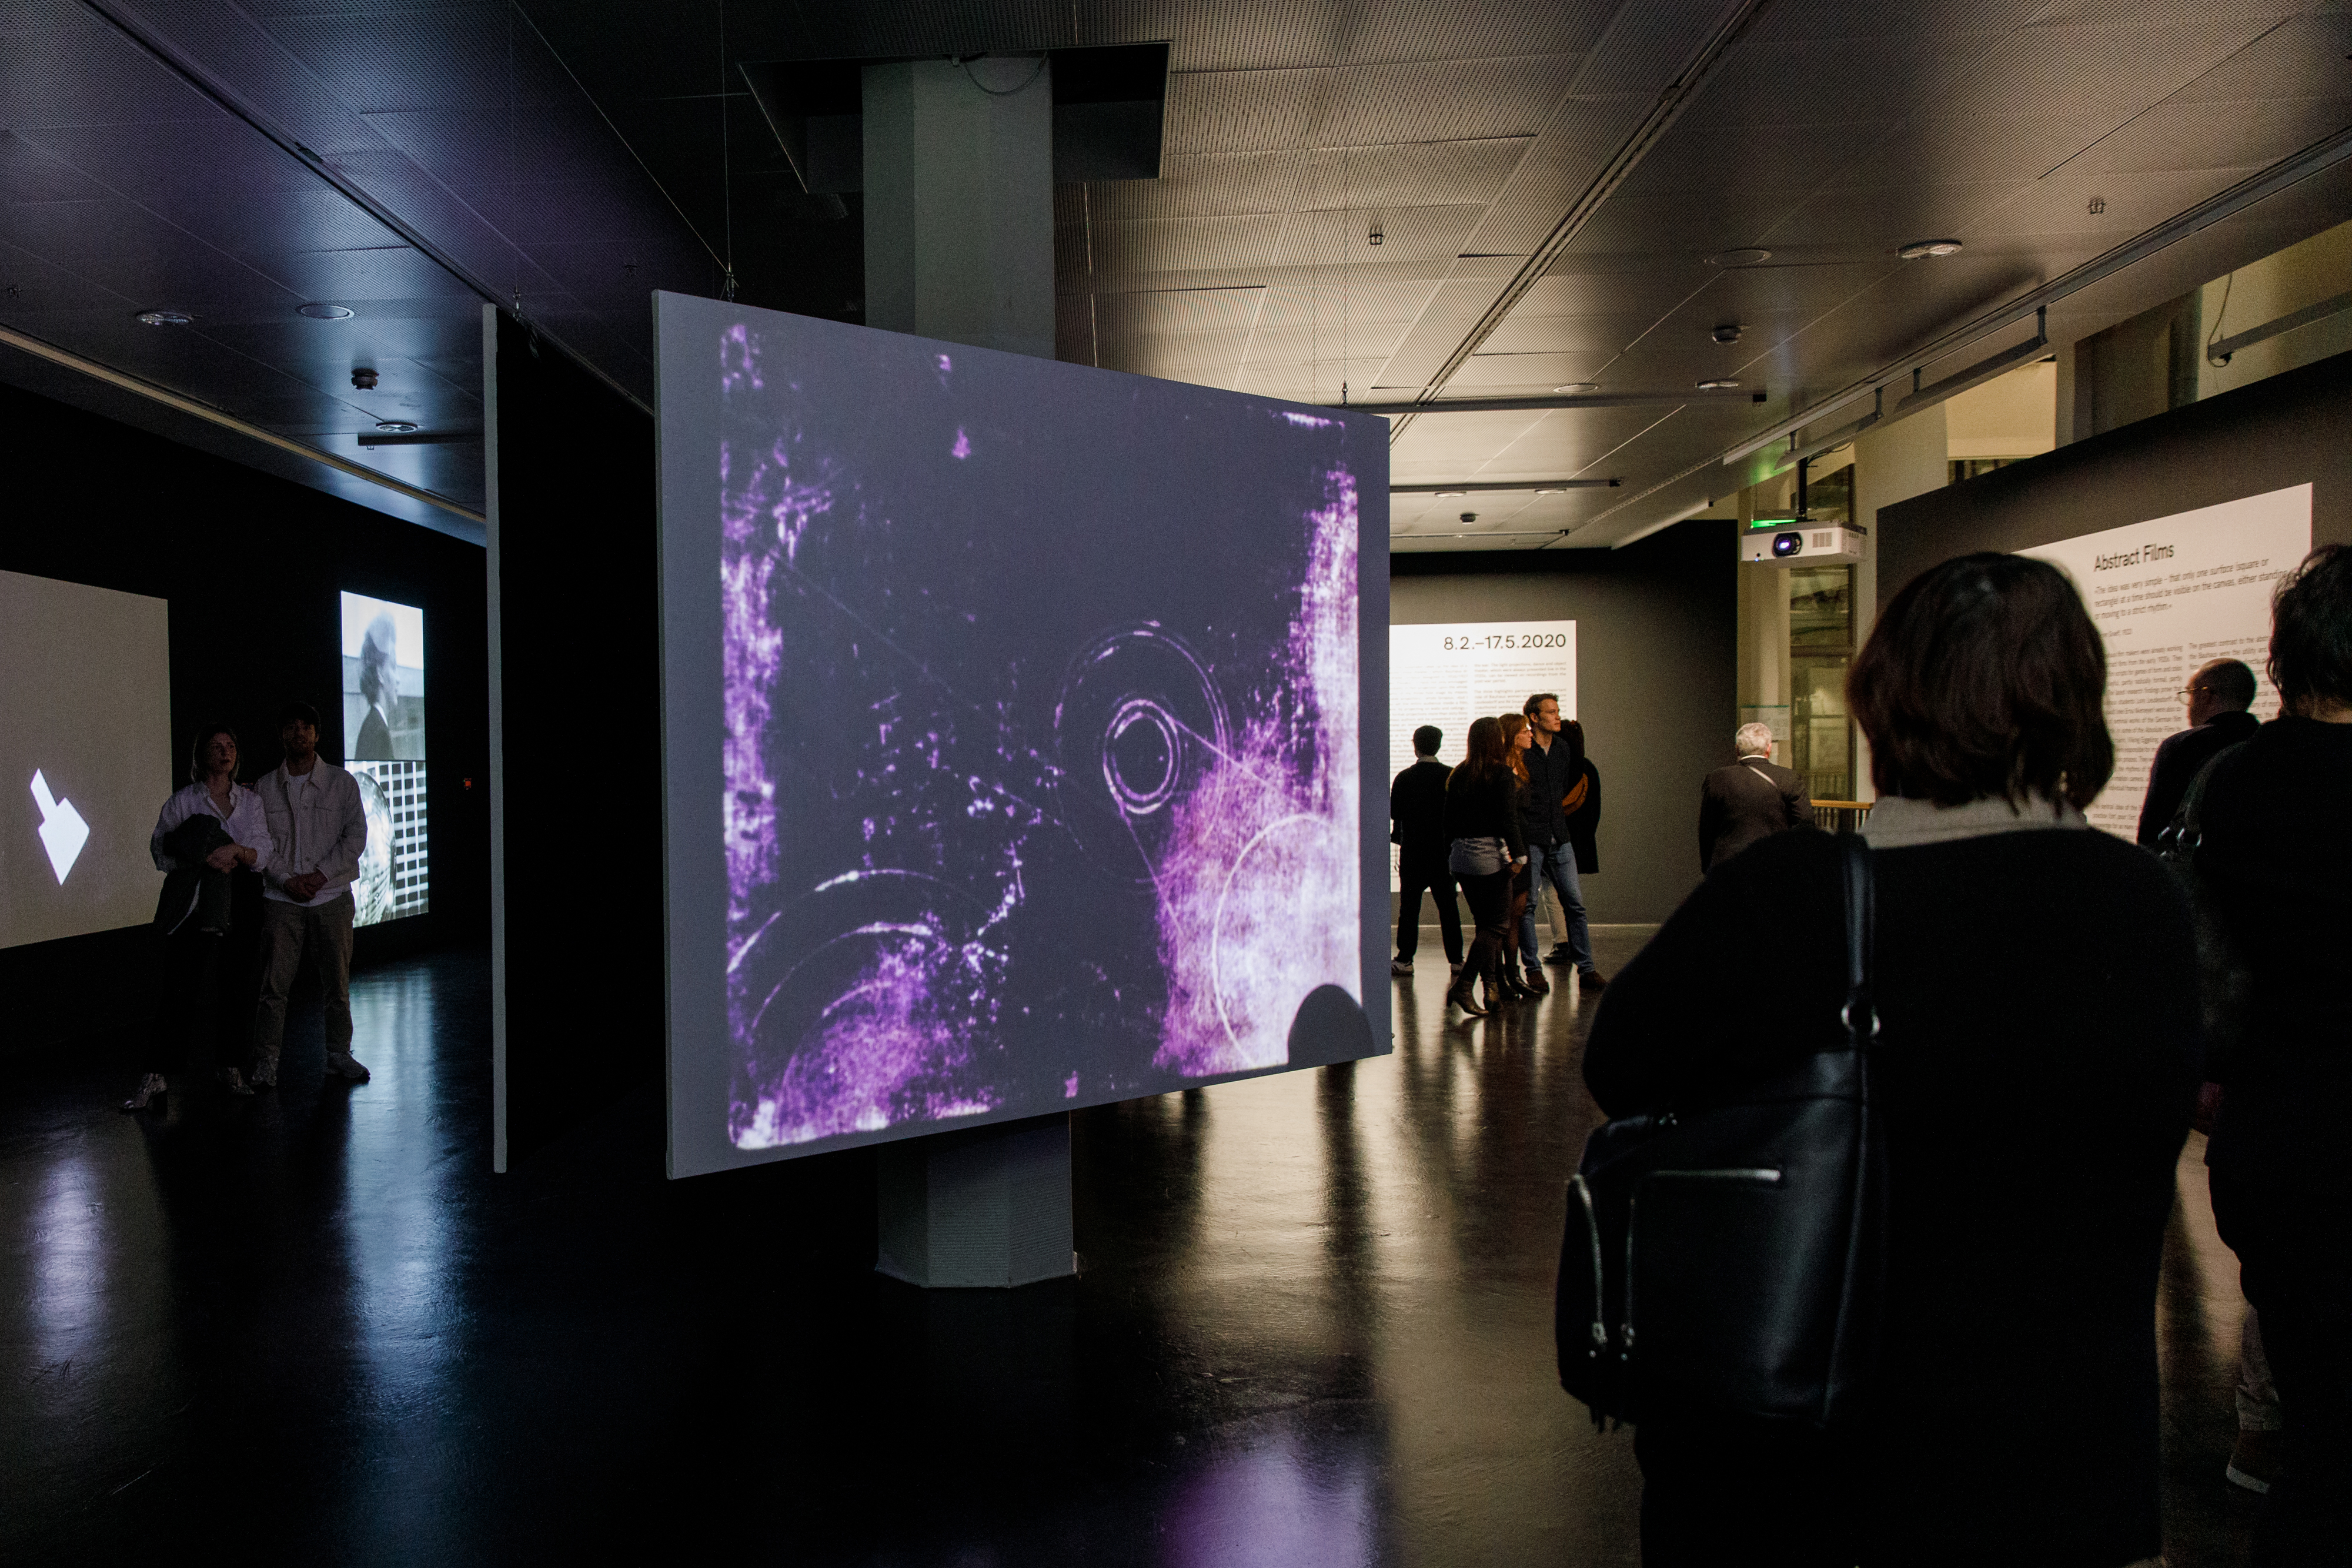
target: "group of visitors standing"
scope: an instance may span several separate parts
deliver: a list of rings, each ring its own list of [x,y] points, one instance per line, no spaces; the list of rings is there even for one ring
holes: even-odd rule
[[[141,1111],[171,1090],[169,1074],[211,1068],[229,1093],[242,1095],[276,1086],[288,1000],[306,956],[314,961],[324,999],[328,1075],[351,1082],[367,1082],[370,1071],[352,1056],[349,987],[354,904],[351,890],[367,839],[363,805],[354,779],[318,755],[319,715],[310,705],[297,702],[281,713],[282,762],[250,788],[238,783],[239,742],[234,729],[215,724],[197,730],[191,750],[188,784],[166,799],[150,841],[155,865],[167,874],[153,923],[163,948],[155,1024],[147,1051],[147,1070],[123,1110]]]
[[[1411,976],[1418,946],[1421,895],[1433,894],[1451,972],[1447,1001],[1470,1016],[1484,1016],[1503,1003],[1549,993],[1543,965],[1574,969],[1581,991],[1595,994],[1607,984],[1594,962],[1580,879],[1598,869],[1595,841],[1601,806],[1599,772],[1587,755],[1581,724],[1563,717],[1556,693],[1537,693],[1516,713],[1476,718],[1470,727],[1462,760],[1451,769],[1436,759],[1444,734],[1427,725],[1414,731],[1415,763],[1398,775],[1391,787],[1391,839],[1399,844],[1402,896],[1393,973]],[[1548,886],[1559,901],[1555,946],[1548,956],[1537,952],[1537,906]],[[1475,934],[1465,955],[1455,899],[1457,884],[1472,913]]]
[[[1876,900],[1866,984],[1872,1114],[1885,1129],[1886,1216],[1876,1355],[1862,1416],[1838,1425],[1762,1419],[1723,1408],[1652,1408],[1637,1421],[1644,1563],[1935,1566],[2006,1563],[2114,1568],[2158,1563],[2161,1541],[2156,1298],[2177,1165],[2198,1101],[2218,1102],[2208,1158],[2221,1237],[2238,1253],[2285,1426],[2285,1450],[2255,1536],[2256,1568],[2352,1563],[2352,992],[2339,977],[2352,928],[2352,546],[2315,549],[2278,588],[2268,661],[2281,714],[2260,725],[2242,714],[2252,678],[2210,665],[2190,680],[2192,729],[2160,758],[2151,793],[2169,817],[2166,861],[2090,827],[2083,813],[2114,772],[2104,643],[2072,583],[2051,565],[2014,555],[1969,555],[1926,571],[1890,601],[1849,674],[1848,704],[1868,741],[1877,798],[1864,831]],[[1666,1118],[1734,1102],[1818,1052],[1847,1048],[1843,850],[1829,834],[1771,831],[1728,856],[1708,844],[1709,873],[1615,983],[1591,1026],[1583,1071],[1608,1115]],[[1772,815],[1764,779],[1731,780]]]

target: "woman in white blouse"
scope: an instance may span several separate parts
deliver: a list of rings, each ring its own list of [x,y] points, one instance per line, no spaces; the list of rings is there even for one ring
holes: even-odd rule
[[[259,869],[268,859],[271,841],[259,796],[235,782],[238,763],[238,737],[226,727],[212,726],[199,731],[190,752],[189,782],[165,801],[151,839],[151,852],[158,869],[170,873],[155,921],[164,946],[156,1021],[147,1050],[149,1069],[123,1110],[142,1110],[168,1091],[164,1070],[220,1058],[220,1076],[232,1093],[250,1093],[228,1052],[242,1051],[241,1039],[220,1050],[220,974],[227,936],[226,901],[203,897],[205,874]],[[215,846],[194,862],[175,857],[167,843],[198,816],[210,816],[221,825]]]

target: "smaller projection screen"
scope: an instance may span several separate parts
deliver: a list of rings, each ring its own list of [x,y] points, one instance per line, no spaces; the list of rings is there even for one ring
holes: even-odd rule
[[[366,816],[367,840],[353,888],[355,925],[368,925],[426,913],[429,891],[424,622],[421,609],[344,591],[341,602],[344,765],[357,781]]]
[[[175,768],[170,714],[168,605],[164,600],[0,571],[0,948],[133,925],[152,920],[162,881],[148,845],[161,806],[184,775],[184,753]]]
[[[1044,1113],[1386,1051],[1386,570],[1387,428],[1384,420],[662,293],[658,296],[671,1175]]]

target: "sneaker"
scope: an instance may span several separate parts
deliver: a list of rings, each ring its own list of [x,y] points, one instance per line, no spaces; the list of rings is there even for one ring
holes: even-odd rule
[[[1413,971],[1413,966],[1410,961],[1401,958],[1391,960],[1391,974],[1398,976],[1411,976]]]
[[[1589,994],[1597,993],[1605,988],[1608,983],[1604,977],[1596,969],[1585,969],[1579,974],[1579,992]]]
[[[1575,963],[1574,955],[1565,947],[1557,946],[1542,959],[1544,964],[1553,967],[1572,967]]]
[[[168,1091],[166,1082],[163,1075],[150,1072],[144,1075],[135,1093],[122,1103],[121,1109],[126,1112],[134,1112],[147,1108],[153,1100],[166,1094]]]
[[[257,1061],[247,1075],[247,1082],[253,1090],[273,1090],[277,1083],[277,1062],[272,1060],[265,1061]]]
[[[331,1053],[325,1057],[326,1071],[331,1075],[341,1077],[352,1082],[367,1082],[371,1076],[367,1068],[348,1053]]]
[[[255,1091],[245,1082],[242,1073],[236,1067],[231,1066],[219,1068],[217,1075],[224,1089],[230,1094],[239,1096],[250,1096]]]
[[[2225,1478],[2230,1483],[2257,1494],[2268,1494],[2280,1468],[2279,1444],[2283,1434],[2277,1431],[2241,1427],[2233,1451],[2225,1467]]]

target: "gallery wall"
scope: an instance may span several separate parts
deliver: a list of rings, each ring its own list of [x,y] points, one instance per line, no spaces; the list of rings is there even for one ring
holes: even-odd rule
[[[432,724],[432,902],[429,913],[357,932],[356,964],[480,934],[487,925],[488,806],[484,556],[480,548],[16,389],[0,386],[0,473],[6,475],[5,512],[0,515],[0,569],[168,600],[173,756],[127,756],[123,765],[148,773],[156,807],[183,781],[189,735],[199,723],[226,722],[241,736],[245,779],[256,778],[279,762],[276,714],[290,697],[311,702],[322,714],[321,755],[343,756],[340,594],[346,591],[421,607],[431,647],[426,698]],[[0,991],[12,998],[0,1053],[56,1045],[143,1024],[148,1006],[146,927],[132,927],[0,950]]]
[[[1391,617],[1398,625],[1511,619],[1577,621],[1578,710],[1602,786],[1603,808],[1598,836],[1599,872],[1581,880],[1590,920],[1602,924],[1662,922],[1700,878],[1696,822],[1701,778],[1729,759],[1735,727],[1736,558],[1731,525],[1696,518],[1623,549],[1391,556]],[[1458,759],[1460,737],[1448,737],[1444,761]]]
[[[2195,402],[1877,510],[1878,601],[1881,607],[1914,576],[1940,561],[1975,550],[2013,551],[2311,483],[2313,543],[2352,542],[2352,352]]]

